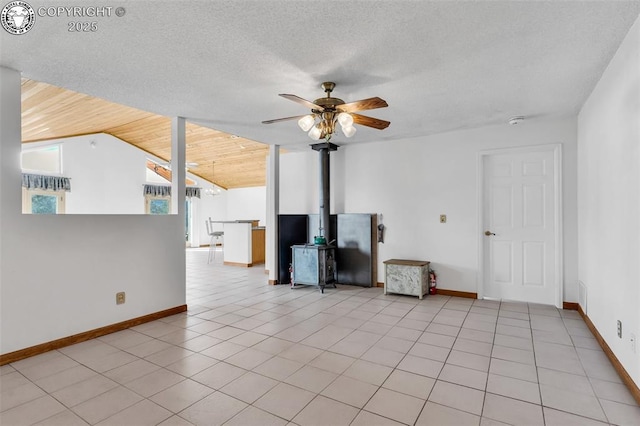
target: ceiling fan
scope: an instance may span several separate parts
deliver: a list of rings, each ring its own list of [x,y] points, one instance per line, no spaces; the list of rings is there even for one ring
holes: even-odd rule
[[[325,139],[328,143],[337,128],[336,123],[340,124],[342,130],[346,137],[351,137],[357,132],[353,124],[363,125],[381,130],[387,128],[391,122],[354,113],[358,111],[369,110],[388,106],[387,102],[378,97],[374,97],[348,103],[339,98],[331,97],[331,93],[335,87],[335,82],[324,82],[321,86],[327,95],[312,102],[291,94],[280,94],[280,96],[305,106],[311,109],[311,114],[268,120],[261,123],[270,124],[278,122],[297,119],[299,127],[308,134],[311,139],[316,140]]]

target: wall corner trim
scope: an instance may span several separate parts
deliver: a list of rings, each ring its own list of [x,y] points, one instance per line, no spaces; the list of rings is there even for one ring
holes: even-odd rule
[[[187,304],[178,306],[139,317],[102,327],[37,345],[5,354],[0,355],[0,366],[47,352],[53,350],[79,343],[129,328],[142,324],[187,311]]]
[[[622,365],[592,322],[582,309],[582,307],[578,305],[577,310],[581,316],[599,344],[623,382],[629,390],[638,404],[640,404],[640,389],[627,372]]]

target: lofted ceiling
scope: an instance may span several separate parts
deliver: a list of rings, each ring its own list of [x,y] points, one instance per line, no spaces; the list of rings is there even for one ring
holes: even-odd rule
[[[150,113],[112,125],[107,131],[116,131],[132,144],[136,126],[160,133],[167,120],[150,115],[181,116],[188,119],[193,144],[209,142],[213,158],[222,153],[228,137],[218,134],[222,141],[215,140],[216,131],[267,144],[277,144],[289,150],[308,150],[311,140],[291,121],[265,125],[260,121],[307,113],[305,108],[276,95],[289,92],[310,100],[323,96],[320,83],[333,80],[337,85],[332,95],[349,102],[378,95],[390,105],[366,114],[392,123],[385,131],[361,127],[353,138],[337,137],[331,141],[339,145],[414,139],[419,142],[426,135],[466,128],[506,123],[510,116],[522,115],[531,120],[576,115],[640,12],[640,1],[454,1],[364,0],[342,1],[279,0],[137,1],[114,3],[124,9],[125,14],[96,17],[38,16],[31,31],[19,36],[0,31],[0,65],[21,71],[25,79],[40,81]],[[70,21],[96,21],[95,32],[68,32]],[[237,187],[248,163],[241,160],[231,167],[238,172],[237,183],[227,183],[226,187]],[[40,6],[60,6],[59,1],[30,2],[37,11]],[[102,2],[89,0],[72,4],[104,6]],[[40,139],[46,132],[41,128],[30,137]],[[65,100],[49,101],[63,109]],[[187,157],[203,166],[207,161]],[[265,154],[256,148],[255,156]]]
[[[24,143],[98,133],[107,133],[133,145],[167,162],[171,159],[171,123],[169,118],[121,105],[40,82],[22,79],[22,139]],[[268,150],[267,145],[191,123],[186,124],[186,157],[190,173],[201,177],[226,189],[266,185],[265,161]]]

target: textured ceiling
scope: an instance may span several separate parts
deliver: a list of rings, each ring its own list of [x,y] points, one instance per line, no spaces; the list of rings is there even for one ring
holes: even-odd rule
[[[260,121],[305,113],[304,107],[276,96],[280,93],[292,93],[311,100],[321,96],[320,82],[336,81],[334,95],[348,102],[377,95],[390,103],[388,108],[371,111],[367,115],[391,121],[391,126],[383,131],[360,127],[354,138],[347,140],[341,135],[332,141],[340,145],[411,138],[457,129],[503,123],[511,116],[552,117],[577,113],[640,11],[639,1],[507,1],[503,2],[411,1],[270,1],[122,1],[110,6],[127,9],[123,17],[78,18],[38,16],[31,32],[17,36],[0,31],[0,64],[23,72],[23,76],[165,116],[182,116],[195,123],[268,144],[279,144],[291,150],[308,148],[310,140],[292,121],[263,126]],[[70,21],[97,21],[96,32],[68,32]],[[31,1],[32,7],[61,6],[60,2]],[[83,1],[69,4],[105,6],[104,2]]]

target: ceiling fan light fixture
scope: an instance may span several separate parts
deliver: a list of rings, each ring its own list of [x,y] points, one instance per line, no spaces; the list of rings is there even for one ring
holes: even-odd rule
[[[204,194],[208,196],[214,196],[222,194],[220,188],[214,186],[211,188],[205,188],[204,190]]]
[[[340,124],[343,128],[352,126],[354,121],[352,116],[351,115],[351,114],[344,112],[340,112],[342,113],[338,114],[337,119]]]
[[[306,132],[307,132],[312,128],[315,123],[315,118],[313,115],[309,114],[310,115],[306,115],[299,120],[298,119],[298,124],[301,129]]]
[[[346,103],[341,99],[330,96],[336,84],[332,82],[323,82],[322,87],[327,97],[318,98],[313,102],[292,94],[280,94],[279,96],[305,106],[311,110],[311,114],[301,115],[270,120],[262,121],[263,124],[269,124],[291,120],[296,120],[300,128],[307,133],[310,138],[314,140],[325,139],[328,143],[336,131],[339,123],[342,131],[347,137],[351,137],[356,133],[356,129],[353,125],[357,117],[357,124],[381,130],[386,129],[391,122],[363,115],[356,114],[354,112],[387,107],[387,102],[378,97],[374,97]]]
[[[308,135],[311,139],[315,140],[319,140],[322,134],[322,131],[318,124],[309,130]]]
[[[349,138],[353,136],[356,133],[357,129],[352,125],[348,125],[350,126],[343,126],[342,129],[343,132],[347,138]]]

